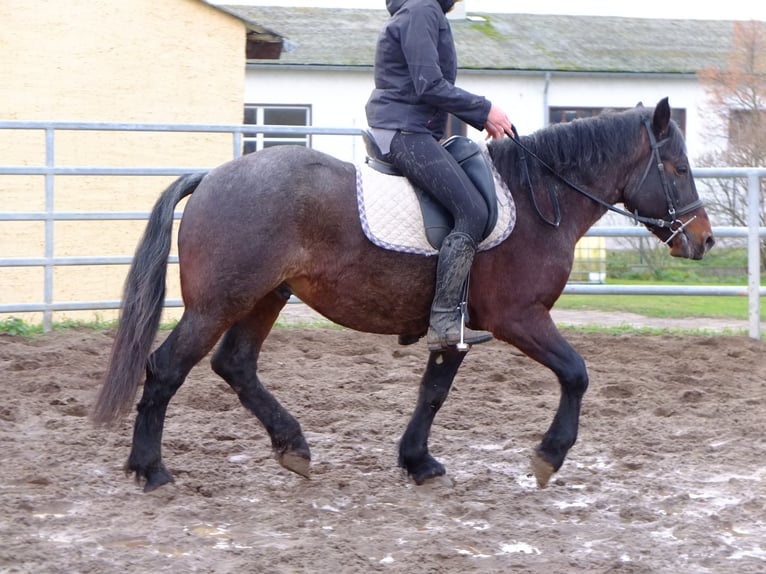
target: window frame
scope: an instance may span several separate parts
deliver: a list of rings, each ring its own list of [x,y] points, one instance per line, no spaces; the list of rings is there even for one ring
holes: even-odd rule
[[[312,106],[308,104],[276,104],[248,103],[244,105],[243,118],[243,125],[251,125],[260,127],[270,125],[286,125],[298,127],[308,127],[312,125]],[[303,145],[308,148],[312,148],[312,136],[308,134],[287,134],[276,131],[267,131],[249,132],[245,131],[242,137],[243,155],[278,145]],[[266,123],[269,112],[278,112],[282,111],[293,112],[299,110],[304,112],[304,123]],[[248,121],[248,115],[254,115],[254,121]]]

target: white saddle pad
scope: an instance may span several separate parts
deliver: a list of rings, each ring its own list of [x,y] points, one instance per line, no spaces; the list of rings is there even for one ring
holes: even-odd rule
[[[391,250],[424,255],[434,255],[438,253],[427,240],[423,218],[419,203],[413,187],[405,177],[387,175],[379,172],[366,165],[356,166],[357,194],[361,223],[365,234],[371,242],[380,247]],[[480,251],[488,250],[498,245],[510,235],[516,220],[516,207],[509,190],[493,167],[498,207],[498,219],[493,231],[478,246]]]

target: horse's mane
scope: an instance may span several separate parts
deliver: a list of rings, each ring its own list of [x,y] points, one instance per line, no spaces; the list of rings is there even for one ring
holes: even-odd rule
[[[587,179],[598,178],[601,173],[617,164],[623,164],[626,158],[634,157],[642,151],[636,146],[646,118],[651,120],[653,109],[639,107],[620,112],[606,112],[594,117],[579,119],[571,122],[554,124],[530,135],[521,137],[520,142],[564,177],[577,173]],[[510,138],[488,144],[489,150],[498,171],[506,177],[512,174],[520,175],[516,165],[521,150]],[[677,126],[671,121],[670,146],[685,145]],[[532,158],[526,158],[531,168],[539,163]]]

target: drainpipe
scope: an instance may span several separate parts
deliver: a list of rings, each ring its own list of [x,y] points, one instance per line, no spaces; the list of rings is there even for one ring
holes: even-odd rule
[[[551,73],[549,71],[545,73],[544,81],[543,104],[543,126],[548,128],[549,122],[549,115],[548,94],[551,77]]]

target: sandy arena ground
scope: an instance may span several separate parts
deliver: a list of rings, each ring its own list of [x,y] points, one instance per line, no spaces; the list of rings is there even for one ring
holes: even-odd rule
[[[588,361],[592,384],[585,399],[580,437],[563,468],[546,490],[537,489],[529,467],[529,454],[553,416],[559,393],[553,375],[505,344],[494,342],[472,349],[432,430],[431,451],[447,466],[448,478],[417,487],[396,468],[397,441],[411,414],[427,352],[423,343],[401,348],[394,337],[367,335],[322,325],[292,326],[276,328],[260,359],[263,381],[301,422],[313,452],[313,474],[310,481],[283,470],[272,458],[266,433],[204,361],[196,368],[169,407],[163,455],[177,482],[145,495],[121,470],[130,448],[132,417],[111,431],[93,428],[87,417],[103,372],[113,333],[107,331],[69,330],[26,339],[0,335],[0,572],[61,573],[157,572],[350,573],[382,572],[455,573],[478,572],[555,573],[761,573],[766,571],[766,343],[738,335],[617,335],[570,332],[568,338]],[[285,312],[306,319],[299,306]]]

